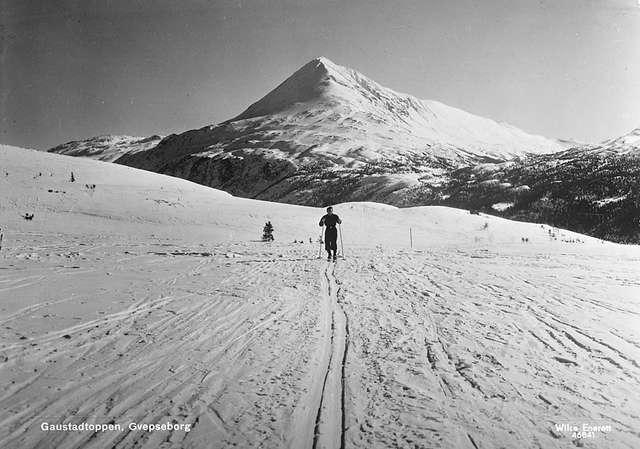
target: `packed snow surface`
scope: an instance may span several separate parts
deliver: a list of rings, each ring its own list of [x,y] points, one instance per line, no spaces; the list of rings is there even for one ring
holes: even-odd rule
[[[95,161],[0,146],[0,221],[4,234],[0,262],[0,448],[226,448],[230,447],[351,448],[565,448],[574,445],[590,448],[640,448],[640,402],[636,399],[640,380],[640,250],[544,226],[511,221],[444,207],[399,208],[369,203],[337,204],[334,211],[341,217],[344,258],[333,264],[318,258],[321,209],[241,199],[187,181]],[[98,432],[44,432],[42,424],[85,423],[121,425],[121,430]],[[610,425],[610,430],[579,441],[561,426]],[[276,242],[266,244],[257,240],[267,219],[273,223]],[[166,425],[155,432],[129,428],[130,423]],[[167,431],[166,423],[184,427]]]

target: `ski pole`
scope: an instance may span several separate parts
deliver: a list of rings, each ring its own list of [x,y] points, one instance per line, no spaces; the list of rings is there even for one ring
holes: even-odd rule
[[[323,230],[321,229],[318,241],[319,241],[319,248],[318,259],[320,259],[322,255],[322,238]]]
[[[340,237],[341,249],[342,258],[344,261],[345,257],[344,254],[343,239],[342,235],[341,224],[339,223],[338,225],[340,233]]]

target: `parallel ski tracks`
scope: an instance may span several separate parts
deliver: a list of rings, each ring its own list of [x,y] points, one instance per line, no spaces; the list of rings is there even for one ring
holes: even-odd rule
[[[324,271],[324,277],[321,288],[326,289],[326,298],[327,306],[324,313],[330,313],[330,327],[324,343],[329,354],[324,370],[324,374],[320,377],[322,382],[320,398],[315,415],[314,431],[313,440],[311,445],[312,449],[344,449],[346,438],[346,413],[345,409],[346,395],[345,383],[346,375],[346,359],[348,351],[348,322],[347,317],[338,299],[338,288],[335,276],[335,264],[329,262]]]

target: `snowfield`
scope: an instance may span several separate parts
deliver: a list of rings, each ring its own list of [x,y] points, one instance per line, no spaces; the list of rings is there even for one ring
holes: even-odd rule
[[[488,448],[640,448],[640,250],[537,224],[521,223],[444,207],[397,208],[370,202],[334,205],[343,222],[344,258],[334,264],[318,258],[321,209],[243,199],[187,181],[102,162],[0,146],[0,224],[4,233],[0,257],[0,447],[5,448]],[[86,424],[120,427],[103,431],[45,431],[46,426]],[[267,219],[274,224],[276,241],[268,244],[257,240]],[[610,426],[579,439],[566,426]]]

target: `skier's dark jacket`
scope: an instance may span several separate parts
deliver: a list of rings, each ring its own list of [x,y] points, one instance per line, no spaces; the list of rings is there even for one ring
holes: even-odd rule
[[[319,223],[319,226],[325,226],[328,228],[335,228],[336,224],[341,224],[341,221],[339,217],[335,214],[325,214],[321,219]]]

